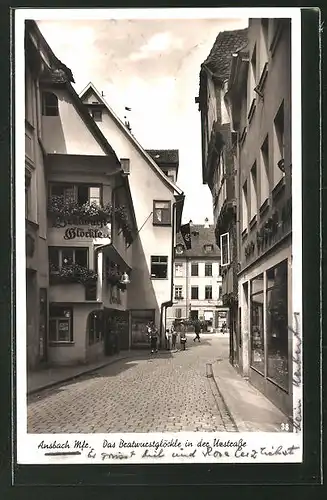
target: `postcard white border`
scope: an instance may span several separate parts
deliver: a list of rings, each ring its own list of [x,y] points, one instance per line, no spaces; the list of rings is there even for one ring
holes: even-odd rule
[[[17,8],[15,12],[15,76],[16,172],[16,313],[17,433],[17,463],[25,464],[143,463],[275,463],[279,462],[296,463],[302,462],[302,349],[301,345],[302,329],[302,178],[301,129],[301,46],[301,8],[235,8],[209,9],[187,8],[165,9],[35,9]],[[24,78],[24,20],[29,19],[39,20],[128,19],[207,19],[211,18],[224,19],[252,18],[291,18],[292,24],[292,162],[293,166],[292,173],[292,224],[293,271],[292,275],[293,295],[293,328],[298,332],[299,344],[293,346],[293,356],[300,345],[300,371],[301,380],[293,395],[294,414],[298,416],[298,428],[292,432],[268,433],[263,432],[241,433],[208,433],[118,434],[103,435],[99,434],[27,434],[26,323],[26,278],[24,201],[25,197],[24,174],[25,157],[24,126]],[[193,443],[196,450],[195,457],[172,456],[177,448],[166,446],[165,457],[142,458],[143,448],[132,448],[136,453],[127,459],[114,458],[115,454],[126,451],[124,447],[120,448],[119,444],[122,439],[126,441],[154,441],[179,439],[182,449],[178,455],[190,453],[190,447],[186,446],[186,442]],[[78,450],[81,454],[64,456],[44,455],[45,451],[51,452],[50,448],[46,450],[38,445],[43,441],[49,446],[53,443],[52,453],[56,450],[54,442],[68,444],[70,450]],[[217,447],[215,456],[204,454],[202,448],[195,445],[202,440],[211,446],[214,439],[224,443],[235,442],[235,446]],[[116,444],[116,448],[108,449],[103,447],[105,440]],[[294,445],[294,453],[286,454],[281,453]],[[237,442],[246,443],[237,454]],[[102,453],[109,454],[110,458],[103,458]],[[94,456],[88,456],[93,448]],[[293,362],[293,373],[297,370]],[[224,456],[219,456],[222,449]],[[79,443],[76,449],[75,441]],[[261,453],[262,447],[266,451]]]

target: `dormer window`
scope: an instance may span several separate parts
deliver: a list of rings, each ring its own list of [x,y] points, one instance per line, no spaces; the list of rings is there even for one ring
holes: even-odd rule
[[[177,255],[178,254],[182,254],[184,250],[184,246],[180,244],[178,244],[175,249]]]
[[[91,115],[96,122],[101,122],[102,120],[102,111],[97,109],[92,109],[91,111]]]
[[[213,245],[211,244],[208,244],[204,245],[204,251],[207,253],[209,253],[213,251]]]
[[[44,92],[42,96],[42,115],[45,116],[57,116],[59,115],[58,106],[58,99],[56,95],[50,92]]]

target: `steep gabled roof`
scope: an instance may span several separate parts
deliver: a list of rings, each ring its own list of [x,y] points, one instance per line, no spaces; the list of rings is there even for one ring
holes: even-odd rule
[[[192,224],[190,228],[191,234],[191,241],[192,249],[186,250],[184,246],[184,242],[180,233],[177,236],[176,245],[183,245],[184,249],[182,255],[176,252],[175,257],[176,259],[180,258],[182,259],[186,257],[210,259],[214,259],[220,257],[220,248],[216,245],[215,234],[215,230],[214,225],[207,227],[200,225]],[[213,245],[213,250],[210,252],[205,251],[205,245]]]
[[[77,109],[85,124],[91,132],[108,156],[114,159],[118,169],[117,171],[123,171],[118,158],[115,152],[101,131],[87,111],[85,107],[71,83],[74,82],[73,74],[70,69],[57,58],[42,34],[37,24],[34,20],[26,20],[26,31],[36,35],[39,43],[49,58],[51,66],[51,71],[49,74],[49,83],[55,85],[64,85],[67,90],[70,94]]]
[[[247,43],[248,35],[248,28],[240,30],[224,31],[219,33],[211,50],[207,58],[203,64],[216,76],[222,79],[226,79],[229,77],[231,64],[232,54],[241,48]]]
[[[168,167],[172,167],[176,168],[176,180],[178,175],[179,163],[179,150],[173,149],[159,149],[153,150],[155,149],[147,150],[146,151],[151,157],[159,166],[161,168]]]
[[[114,112],[93,84],[90,82],[80,94],[80,98],[83,102],[83,100],[91,90],[97,96],[98,100],[104,104],[108,112],[111,117],[123,132],[124,134],[134,146],[141,154],[147,162],[152,169],[156,172],[166,185],[172,189],[177,194],[182,195],[183,191],[173,182],[164,174],[160,168],[147,152],[142,147],[128,129],[127,127]]]
[[[179,163],[179,151],[175,149],[160,149],[156,150],[152,149],[147,149],[146,151],[151,157],[159,162],[164,164],[165,163],[169,164],[172,163]]]

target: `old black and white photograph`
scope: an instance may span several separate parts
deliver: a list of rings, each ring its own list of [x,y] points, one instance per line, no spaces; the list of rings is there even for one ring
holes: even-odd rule
[[[302,461],[302,397],[301,128],[300,10],[287,8],[261,9],[153,9],[121,10],[17,9],[16,14],[16,120],[17,329],[18,457],[22,463],[58,463],[65,454],[65,463],[104,462],[144,462]],[[19,439],[28,443],[28,448],[19,447]]]

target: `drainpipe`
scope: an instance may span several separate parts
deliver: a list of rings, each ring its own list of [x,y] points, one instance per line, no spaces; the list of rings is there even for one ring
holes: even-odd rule
[[[190,314],[189,311],[189,300],[190,296],[189,292],[190,290],[189,283],[190,285],[189,273],[189,269],[190,259],[188,256],[186,259],[186,286],[185,293],[186,291],[185,299],[186,315],[185,313],[186,319],[187,320],[188,319]]]
[[[173,297],[174,283],[173,279],[174,273],[174,264],[175,236],[176,214],[176,208],[179,203],[183,202],[184,198],[184,195],[181,195],[173,204],[173,208],[172,231],[171,254],[171,283],[170,300],[166,301],[161,304],[160,311],[160,333],[159,335],[160,347],[162,346],[163,328],[163,319],[166,318],[166,308],[173,306]]]

